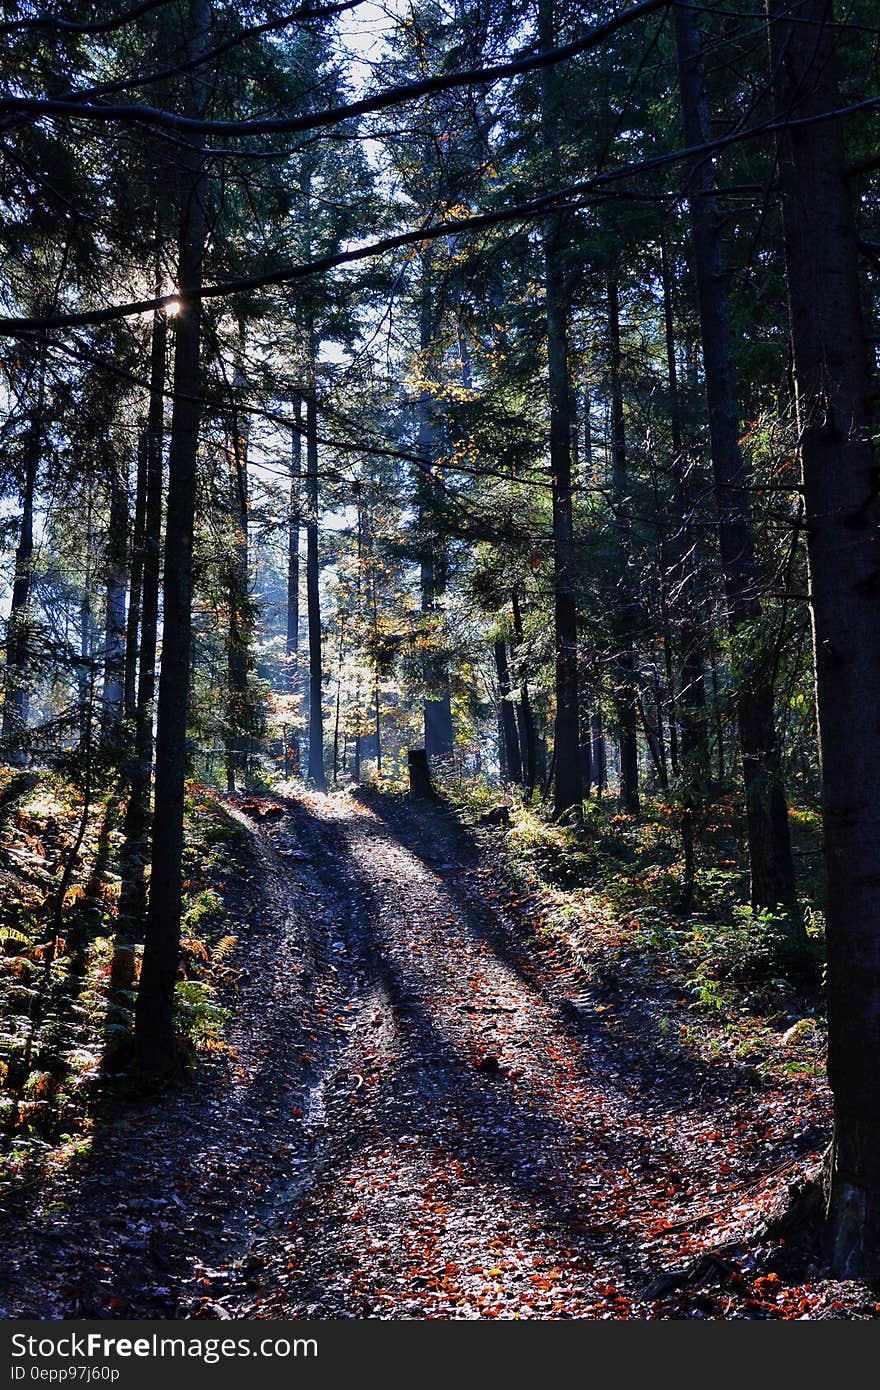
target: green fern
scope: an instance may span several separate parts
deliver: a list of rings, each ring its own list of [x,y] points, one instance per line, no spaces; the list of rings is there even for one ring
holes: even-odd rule
[[[0,927],[0,939],[11,942],[28,946],[32,944],[31,938],[27,935],[15,929],[10,928]]]

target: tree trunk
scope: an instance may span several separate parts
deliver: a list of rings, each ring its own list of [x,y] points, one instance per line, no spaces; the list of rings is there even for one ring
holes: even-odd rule
[[[374,653],[373,658],[373,687],[372,696],[374,727],[376,744],[376,771],[378,776],[382,771],[381,706],[380,670],[378,651],[379,626],[378,611],[378,577],[377,573],[375,531],[371,525],[369,534],[370,556],[369,596]]]
[[[410,793],[415,799],[428,800],[434,798],[434,791],[431,783],[429,765],[426,749],[408,749],[408,765]]]
[[[669,700],[672,717],[681,713],[682,774],[686,787],[704,783],[708,773],[709,755],[706,725],[705,666],[705,642],[699,626],[701,600],[692,557],[695,544],[690,520],[691,506],[689,495],[681,405],[676,358],[672,295],[672,277],[666,246],[664,242],[661,247],[661,271],[663,283],[664,325],[673,456],[674,535],[669,546],[671,584],[678,596],[677,609],[678,646],[681,677],[677,701]],[[672,767],[677,770],[676,755]]]
[[[341,715],[345,628],[345,612],[339,614],[339,627],[337,657],[336,691],[333,743],[333,782],[334,788],[338,783],[340,738],[341,726]],[[343,734],[343,772],[345,769],[345,738]]]
[[[302,516],[302,398],[296,395],[292,402],[295,427],[291,432],[290,486],[288,508],[288,536],[287,557],[285,659],[282,688],[290,695],[302,693],[299,666],[300,590],[300,547]],[[299,774],[301,769],[300,740],[297,734],[285,732],[285,778]]]
[[[126,716],[133,724],[136,715],[138,658],[138,644],[143,586],[143,572],[147,469],[147,428],[144,424],[137,452],[135,491],[135,508],[132,532],[129,571],[129,589],[126,625],[123,703]]]
[[[494,654],[500,699],[500,716],[503,738],[503,745],[507,778],[518,785],[523,781],[522,767],[514,706],[510,699],[511,687],[505,639],[501,637],[494,642]]]
[[[205,158],[195,147],[180,156],[180,181],[182,201],[178,272],[180,310],[175,323],[174,396],[169,459],[169,485],[165,552],[163,645],[157,721],[155,799],[149,904],[144,952],[136,1010],[135,1052],[141,1068],[153,1074],[168,1073],[176,1064],[173,1006],[179,955],[184,794],[186,772],[192,612],[192,555],[200,413],[199,376],[201,301],[192,294],[201,288],[205,233]],[[204,50],[210,23],[209,0],[190,0],[188,28],[191,55],[196,58]],[[197,68],[188,83],[188,115],[204,112],[207,93],[206,73]]]
[[[110,498],[107,545],[105,554],[106,580],[103,687],[102,692],[102,724],[104,736],[111,737],[118,732],[123,710],[126,646],[126,609],[128,546],[128,491],[120,460],[110,451],[107,461],[109,472]]]
[[[299,643],[300,605],[300,578],[301,480],[302,448],[302,399],[297,396],[292,403],[296,428],[291,437],[290,495],[288,517],[288,540],[285,689],[290,693],[296,693],[299,684],[297,666]]]
[[[678,597],[678,651],[681,677],[677,701],[672,690],[672,652],[668,635],[664,646],[670,692],[670,740],[673,771],[681,775],[682,892],[680,910],[685,917],[690,913],[694,896],[696,868],[694,826],[696,808],[705,800],[711,773],[704,674],[705,662],[705,641],[699,625],[700,597],[692,556],[695,546],[690,519],[691,509],[688,486],[674,328],[671,269],[665,241],[661,243],[661,272],[663,288],[664,327],[673,457],[672,470],[674,490],[675,528],[670,548],[670,582]],[[680,719],[680,752],[673,744],[676,717]],[[719,755],[723,765],[723,746]]]
[[[439,483],[428,468],[419,471],[420,590],[427,642],[436,644],[436,650],[425,649],[423,669],[426,692],[424,703],[425,750],[429,759],[451,757],[454,743],[448,664],[444,649],[446,641],[442,613],[447,581],[446,541],[439,535],[440,527],[437,517]],[[420,315],[420,353],[423,374],[427,373],[433,347],[434,325],[430,279],[432,260],[430,249],[422,255],[422,281]],[[418,401],[418,450],[420,458],[433,461],[437,454],[437,423],[430,393],[424,390]]]
[[[857,237],[845,171],[840,122],[829,120],[785,131],[778,141],[784,236],[811,587],[824,822],[828,968],[829,1078],[834,1097],[834,1138],[830,1169],[829,1242],[833,1273],[842,1279],[880,1276],[880,934],[880,730],[877,711],[880,704],[880,513],[868,349],[857,275]],[[842,105],[833,70],[837,38],[830,0],[807,0],[797,7],[797,24],[786,21],[789,7],[772,0],[768,8],[776,107],[779,118],[814,117]]]
[[[582,701],[579,725],[580,749],[582,772],[582,784],[584,799],[588,798],[592,790],[594,777],[592,739],[592,716],[588,705]]]
[[[587,482],[592,481],[592,423],[591,414],[592,406],[590,369],[588,365],[583,397],[584,405],[583,444],[583,462],[582,475]]]
[[[88,474],[85,480],[87,495],[84,522],[84,565],[80,591],[79,615],[80,619],[80,644],[78,670],[79,718],[79,754],[87,760],[90,756],[91,734],[95,684],[95,672],[94,661],[96,641],[92,607],[93,481]]]
[[[761,610],[747,477],[739,443],[740,432],[713,170],[711,160],[699,155],[690,164],[690,216],[702,341],[715,494],[719,520],[719,539],[729,628],[733,635],[760,622]],[[746,656],[736,686],[736,711],[744,780],[752,904],[757,909],[795,901],[796,893],[786,805],[780,774],[770,662],[759,652]],[[695,0],[683,0],[674,11],[685,142],[687,146],[708,143],[710,134]]]
[[[235,792],[238,771],[243,770],[247,781],[251,742],[252,715],[249,707],[248,662],[252,632],[249,597],[248,494],[248,421],[234,408],[230,422],[231,438],[229,481],[229,494],[232,528],[232,541],[228,577],[227,676],[228,687],[225,754],[227,792]],[[243,368],[238,367],[235,386],[239,391],[244,383]],[[240,321],[240,346],[244,349],[244,327]]]
[[[153,702],[155,694],[162,542],[164,419],[165,405],[164,397],[167,347],[167,320],[164,313],[158,311],[153,317],[151,349],[150,394],[147,428],[147,457],[142,590],[136,714],[136,756],[141,763],[148,797],[153,753]]]
[[[307,542],[307,592],[309,659],[309,742],[308,775],[310,781],[321,791],[327,790],[324,766],[322,693],[323,689],[323,661],[319,582],[320,578],[318,543],[318,474],[317,407],[314,395],[310,393],[306,405],[307,462],[306,496],[307,502],[306,536]],[[313,367],[317,348],[313,345],[312,360]]]
[[[710,646],[710,670],[712,690],[712,707],[715,737],[718,761],[718,780],[719,786],[724,786],[727,776],[727,770],[724,739],[725,731],[723,713],[721,703],[721,683],[719,677],[719,669],[718,658],[714,642]]]
[[[358,636],[356,643],[363,644],[366,628],[364,617],[364,584],[365,540],[368,529],[368,525],[361,485],[357,482],[354,487],[357,511],[357,568],[354,619]],[[361,703],[362,696],[361,669],[359,662],[356,679],[354,706],[353,757],[352,779],[357,786],[361,782],[361,745],[365,715]]]
[[[352,775],[355,785],[359,785],[361,778],[361,743],[362,735],[360,731],[360,719],[361,715],[360,706],[360,691],[358,691],[356,698],[356,705],[358,721],[358,725],[353,740],[353,756]]]
[[[42,438],[45,391],[45,348],[41,348],[36,368],[38,383],[33,415],[25,440],[22,491],[22,514],[16,551],[10,610],[7,631],[6,674],[2,727],[3,743],[9,762],[19,764],[26,760],[21,744],[27,726],[29,707],[29,680],[27,670],[30,652],[28,609],[31,589],[34,540],[34,515],[37,479]]]
[[[550,426],[549,448],[552,491],[556,709],[554,747],[555,758],[554,813],[557,817],[580,805],[583,793],[579,752],[578,625],[575,585],[572,478],[571,473],[571,394],[568,365],[568,299],[562,262],[565,235],[561,216],[548,219],[543,235]],[[543,70],[541,115],[542,141],[549,180],[558,178],[559,104],[559,79],[554,67]],[[538,15],[539,40],[543,48],[551,49],[555,40],[553,0],[539,0]]]
[[[538,754],[535,721],[530,699],[527,675],[524,666],[520,662],[519,682],[520,698],[516,709],[523,777],[524,799],[527,804],[531,800],[537,783],[538,767]],[[511,642],[512,657],[523,640],[523,624],[518,594],[515,588],[512,595],[513,635]]]
[[[153,316],[150,361],[150,395],[144,445],[143,476],[143,517],[140,550],[140,612],[135,701],[134,753],[129,766],[129,796],[124,823],[124,842],[121,854],[121,886],[120,907],[111,972],[111,988],[123,1002],[134,981],[134,944],[141,939],[146,915],[149,817],[153,751],[153,703],[155,688],[162,522],[164,403],[167,337],[166,314],[157,311]],[[131,596],[129,618],[135,600]],[[161,289],[161,280],[157,277],[157,291]]]
[[[663,690],[657,666],[655,664],[652,680],[654,696],[655,725],[652,731],[652,736],[655,744],[653,751],[656,755],[657,770],[661,788],[667,792],[669,788],[669,760],[667,752],[664,723],[664,705]],[[643,721],[647,732],[648,722],[644,717]]]
[[[620,754],[620,806],[625,814],[639,816],[637,720],[638,686],[633,636],[634,606],[629,571],[631,537],[628,513],[628,474],[622,380],[618,283],[612,276],[608,285],[609,360],[611,392],[612,486],[616,512],[615,521],[617,548],[618,590],[615,632],[617,650],[615,692]]]
[[[602,717],[601,713],[597,710],[593,716],[592,739],[592,759],[597,797],[607,790],[607,760]]]

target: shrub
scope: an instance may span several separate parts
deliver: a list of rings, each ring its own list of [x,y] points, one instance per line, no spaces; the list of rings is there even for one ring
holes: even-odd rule
[[[175,1025],[179,1040],[192,1052],[200,1049],[217,1050],[223,1046],[223,1035],[231,1015],[231,1010],[216,1003],[215,990],[204,980],[189,979],[178,981],[175,987]]]
[[[694,928],[692,948],[699,956],[698,976],[738,984],[764,984],[777,980],[783,985],[816,983],[821,957],[821,941],[818,933],[807,934],[801,908],[753,911],[749,906],[738,905],[733,908],[730,921],[700,925]]]

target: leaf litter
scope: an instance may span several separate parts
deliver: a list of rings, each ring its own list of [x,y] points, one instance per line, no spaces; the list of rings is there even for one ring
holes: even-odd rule
[[[505,887],[499,833],[466,834],[444,809],[371,796],[309,796],[294,801],[239,799],[236,815],[252,832],[236,890],[247,900],[246,969],[236,994],[229,1052],[209,1055],[193,1081],[156,1104],[113,1104],[87,1158],[32,1192],[11,1193],[2,1234],[6,1271],[0,1294],[9,1316],[217,1318],[758,1318],[874,1318],[880,1306],[867,1286],[828,1281],[810,1252],[767,1225],[767,1218],[818,1161],[828,1122],[828,1093],[816,1086],[770,1088],[742,1066],[672,1042],[656,1022],[676,1007],[665,982],[590,979],[560,941],[537,934],[542,903]]]

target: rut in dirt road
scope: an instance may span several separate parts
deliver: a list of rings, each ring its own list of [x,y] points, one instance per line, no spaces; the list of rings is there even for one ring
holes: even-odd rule
[[[682,1175],[697,1138],[710,1165],[716,1160],[712,1092],[696,1075],[681,1094],[681,1075],[623,1074],[585,1008],[575,1025],[566,992],[528,972],[507,923],[489,908],[459,832],[438,809],[388,808],[387,803],[316,797],[292,809],[291,828],[321,872],[340,925],[336,951],[341,985],[348,980],[347,1046],[321,1084],[321,1167],[274,1233],[249,1251],[249,1265],[261,1273],[256,1299],[222,1301],[233,1315],[340,1317],[626,1316],[660,1267],[687,1260],[692,1241],[678,1218],[693,1189]]]

